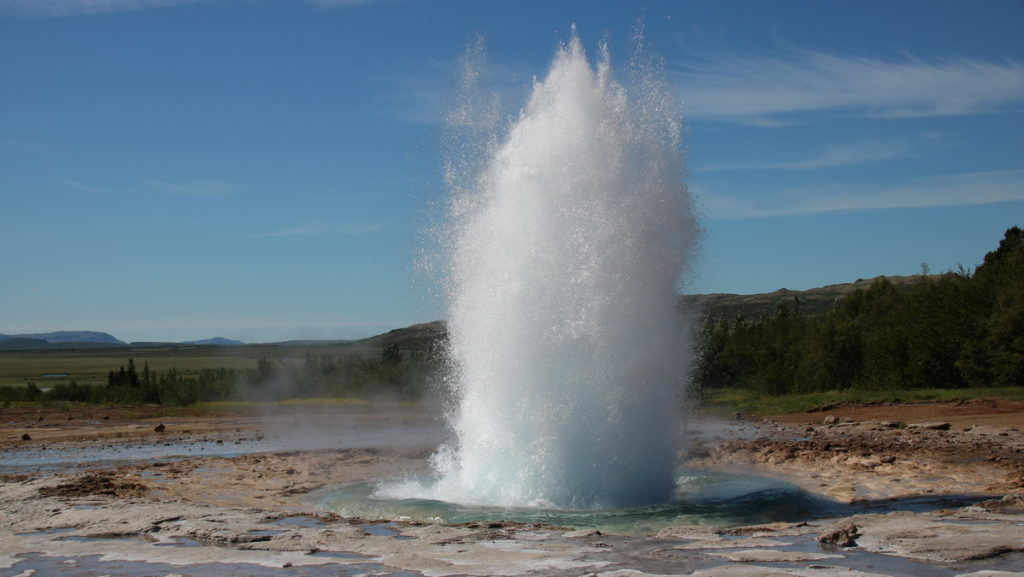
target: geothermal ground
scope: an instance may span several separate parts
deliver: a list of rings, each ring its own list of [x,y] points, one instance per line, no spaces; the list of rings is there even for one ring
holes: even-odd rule
[[[824,408],[819,411],[767,419],[693,420],[693,439],[680,463],[697,468],[781,478],[828,500],[827,512],[801,521],[742,527],[672,526],[648,535],[613,535],[590,529],[498,522],[451,525],[397,520],[344,518],[320,508],[318,497],[331,487],[425,472],[427,457],[443,439],[443,428],[425,407],[356,405],[336,409],[284,408],[263,416],[155,419],[112,409],[4,411],[0,414],[0,576],[77,575],[595,575],[603,577],[657,575],[743,576],[756,575],[845,576],[969,575],[974,577],[1024,574],[1024,403],[980,403]]]

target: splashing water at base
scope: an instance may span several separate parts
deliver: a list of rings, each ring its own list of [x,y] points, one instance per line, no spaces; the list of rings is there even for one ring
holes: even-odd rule
[[[837,513],[842,507],[783,481],[750,475],[730,474],[707,471],[677,471],[676,488],[671,498],[664,502],[642,506],[605,509],[577,509],[472,505],[434,500],[426,497],[411,498],[406,495],[428,493],[434,480],[414,480],[382,486],[366,483],[338,487],[320,495],[317,502],[321,507],[347,517],[450,523],[493,521],[497,520],[528,523],[544,523],[561,526],[595,528],[607,533],[622,534],[653,534],[666,527],[684,525],[735,526],[784,521],[795,522]]]
[[[416,490],[420,497],[464,504],[592,509],[666,502],[673,493],[680,385],[687,371],[689,346],[677,308],[677,288],[696,230],[683,180],[679,108],[655,67],[635,61],[629,85],[616,82],[607,49],[593,67],[574,33],[569,43],[559,49],[545,79],[534,84],[529,102],[503,138],[491,137],[492,145],[476,152],[484,157],[449,164],[453,196],[449,218],[449,325],[453,396],[457,406],[449,417],[456,438],[432,458],[438,481]],[[480,125],[493,124],[493,108],[482,107]]]

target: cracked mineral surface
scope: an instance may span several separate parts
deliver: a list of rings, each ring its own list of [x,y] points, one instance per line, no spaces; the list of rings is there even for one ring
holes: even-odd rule
[[[605,577],[641,577],[646,575],[735,576],[774,575],[845,577],[922,575],[988,577],[1024,576],[1024,453],[1024,408],[1010,403],[879,407],[843,407],[764,420],[690,420],[690,443],[679,464],[712,471],[752,473],[793,483],[833,505],[802,520],[747,526],[672,525],[646,534],[616,534],[594,527],[564,527],[501,520],[455,524],[403,519],[349,519],[324,508],[317,497],[331,487],[422,474],[444,430],[427,408],[397,404],[245,417],[153,419],[129,413],[109,419],[53,408],[45,416],[4,410],[0,425],[0,577],[44,575],[591,575]]]

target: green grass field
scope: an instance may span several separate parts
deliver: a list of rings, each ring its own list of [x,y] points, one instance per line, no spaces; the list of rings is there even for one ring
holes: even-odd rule
[[[315,356],[337,356],[378,354],[377,350],[338,345],[287,346],[283,345],[253,345],[236,347],[160,347],[76,349],[29,351],[0,351],[0,386],[23,385],[32,382],[43,388],[75,380],[81,385],[106,385],[108,372],[127,365],[128,357],[133,357],[140,372],[147,363],[151,371],[164,372],[172,368],[179,372],[188,372],[206,369],[228,368],[233,369],[255,369],[260,358],[267,357],[287,363],[302,363],[307,354]]]
[[[317,345],[254,345],[235,347],[199,346],[77,349],[30,351],[0,351],[0,386],[22,386],[31,382],[45,389],[51,386],[76,380],[80,385],[105,385],[108,371],[116,371],[133,357],[139,372],[147,363],[152,371],[164,372],[172,368],[181,373],[220,368],[241,369],[255,369],[259,359],[266,357],[291,365],[301,364],[308,355],[338,357],[356,355],[378,355],[380,349],[348,346],[343,344]],[[834,403],[867,404],[871,403],[945,401],[988,399],[1024,401],[1024,388],[1020,387],[974,389],[930,389],[883,391],[843,391],[775,396],[765,396],[749,390],[728,389],[713,391],[703,396],[691,395],[690,404],[695,411],[713,414],[748,413],[763,415],[802,412],[822,405]],[[244,404],[212,405],[199,410],[218,412],[245,411]],[[352,402],[340,399],[335,402]]]

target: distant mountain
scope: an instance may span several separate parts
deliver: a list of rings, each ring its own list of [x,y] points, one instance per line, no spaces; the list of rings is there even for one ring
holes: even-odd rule
[[[41,339],[26,338],[20,337],[10,337],[6,335],[0,335],[0,350],[34,350],[52,348],[51,344]]]
[[[13,339],[32,339],[41,341],[52,344],[61,343],[81,344],[84,343],[108,345],[126,345],[126,343],[105,332],[87,331],[56,331],[58,332],[6,335],[0,333],[0,342],[7,341]]]
[[[230,346],[244,345],[245,343],[241,341],[229,339],[221,337],[214,337],[214,338],[181,342],[180,344],[187,345],[207,345]]]

